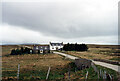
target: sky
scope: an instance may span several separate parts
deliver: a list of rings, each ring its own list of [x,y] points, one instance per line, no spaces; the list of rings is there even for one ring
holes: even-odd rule
[[[32,43],[36,43],[43,44],[51,42],[61,42],[68,43],[66,42],[75,43],[97,44],[118,44],[118,1],[120,0],[35,0],[29,0],[31,1],[26,0],[22,0],[20,1],[16,0],[12,0],[8,2],[7,0],[3,0],[2,5],[2,23],[0,23],[0,30],[1,34],[0,41],[1,44],[13,44]]]

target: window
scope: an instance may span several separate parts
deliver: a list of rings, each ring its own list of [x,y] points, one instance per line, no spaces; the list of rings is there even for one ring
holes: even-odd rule
[[[47,49],[47,47],[44,48]]]
[[[51,48],[54,49],[54,47]]]
[[[36,46],[36,49],[38,49],[38,46]]]

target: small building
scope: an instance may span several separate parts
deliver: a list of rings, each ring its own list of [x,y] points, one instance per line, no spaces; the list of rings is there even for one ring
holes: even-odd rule
[[[50,53],[50,49],[49,45],[34,45],[33,48],[33,53],[43,54],[46,53]]]
[[[50,50],[61,50],[63,47],[63,42],[61,43],[51,43],[50,41],[49,47],[50,45]]]

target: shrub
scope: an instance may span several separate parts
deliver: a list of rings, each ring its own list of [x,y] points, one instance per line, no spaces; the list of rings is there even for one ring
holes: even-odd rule
[[[25,50],[22,46],[21,49],[18,49],[14,50],[16,49],[11,50],[11,55],[17,55],[26,54],[30,54],[30,50],[32,49],[26,47]]]
[[[64,44],[63,50],[68,51],[87,51],[88,49],[87,45],[83,44],[76,44],[78,43],[74,44],[69,44],[69,43],[65,45]]]
[[[11,55],[15,55],[16,53],[15,49],[11,50]]]

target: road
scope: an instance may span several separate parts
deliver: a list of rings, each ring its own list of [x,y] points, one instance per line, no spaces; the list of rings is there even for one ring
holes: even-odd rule
[[[53,52],[53,53],[61,55],[66,57],[67,58],[74,60],[79,58],[78,57],[72,56],[64,53],[58,52]]]
[[[90,60],[97,65],[98,65],[109,68],[118,72],[120,72],[120,66],[107,63],[103,62],[96,61]],[[63,53],[59,52],[53,52],[53,53],[61,55],[66,57],[67,58],[74,60],[80,58],[78,57],[77,57]]]

